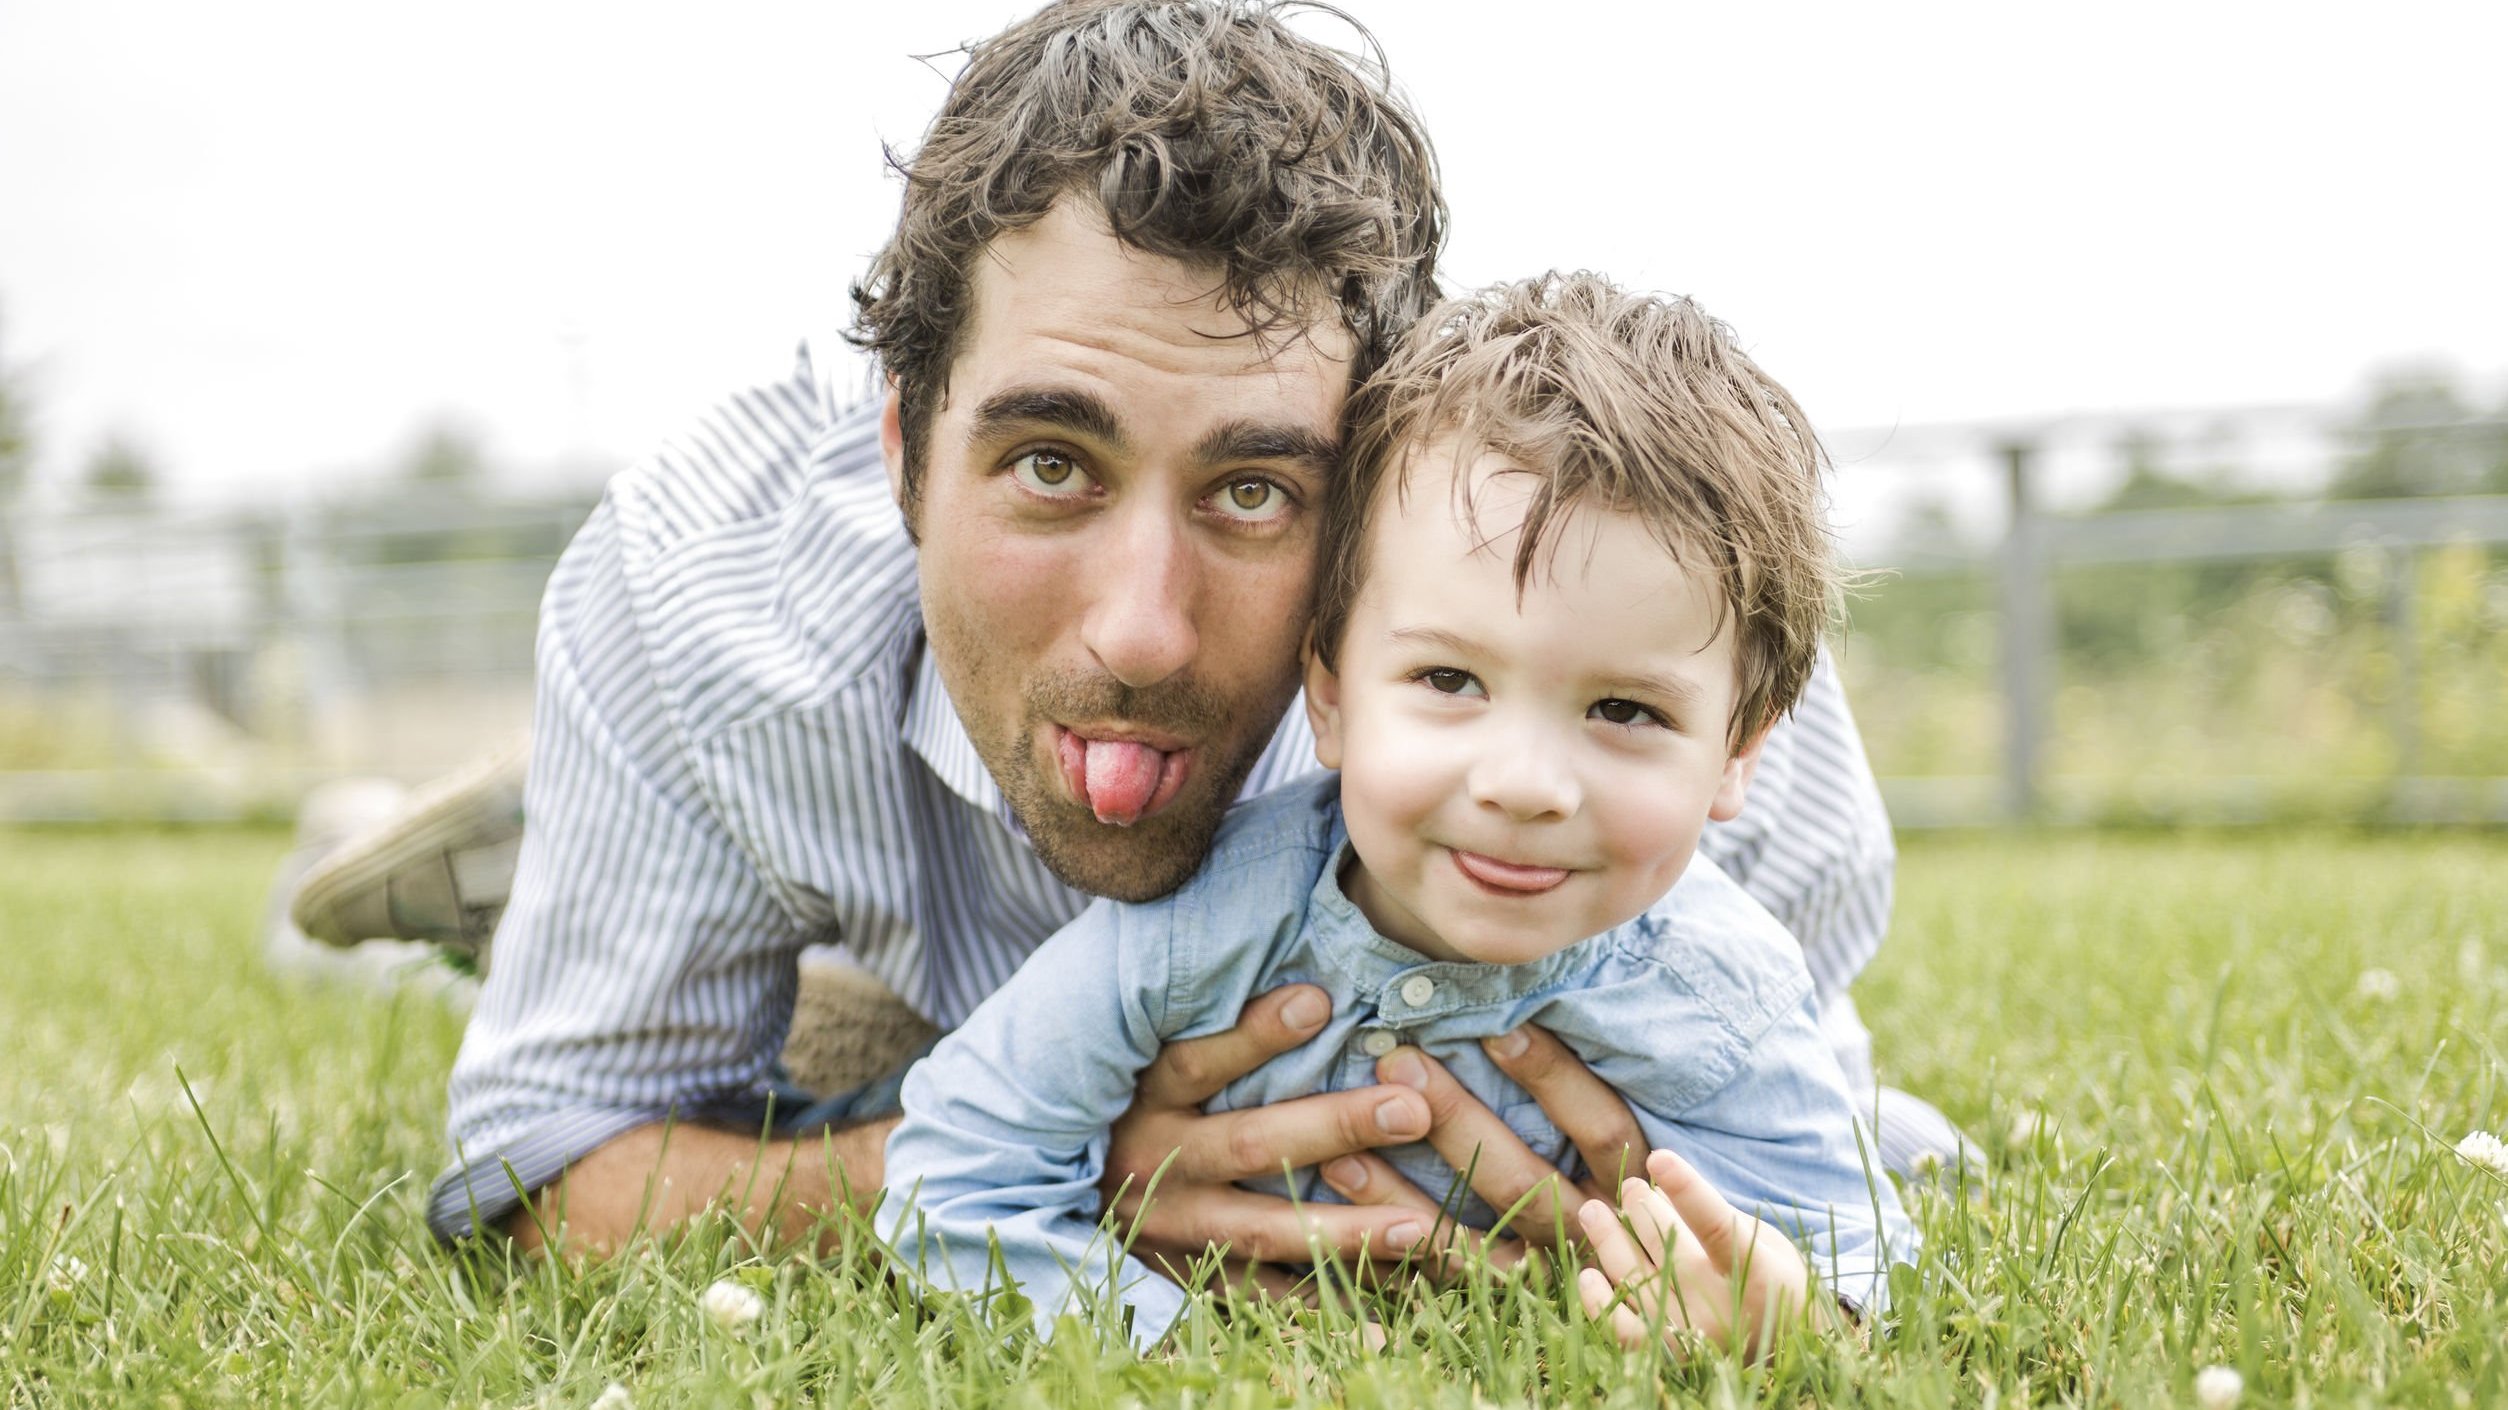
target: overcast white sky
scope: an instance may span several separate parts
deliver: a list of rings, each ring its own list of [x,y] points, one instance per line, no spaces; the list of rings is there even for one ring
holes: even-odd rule
[[[1701,298],[1830,428],[2119,406],[2339,398],[2382,362],[2442,359],[2494,392],[2508,384],[2508,272],[2501,215],[2503,5],[2021,5],[1471,4],[1348,0],[1382,41],[1438,140],[1456,220],[1450,267],[1458,284],[1576,265]],[[795,338],[841,320],[844,287],[894,216],[879,140],[912,141],[944,85],[912,57],[991,31],[1029,6],[1005,0],[644,5],[459,1],[395,8],[312,0],[9,0],[0,7],[0,352],[31,384],[48,477],[67,478],[108,431],[131,434],[189,497],[276,492],[379,468],[432,416],[467,418],[506,463],[635,454],[724,389],[785,364]]]

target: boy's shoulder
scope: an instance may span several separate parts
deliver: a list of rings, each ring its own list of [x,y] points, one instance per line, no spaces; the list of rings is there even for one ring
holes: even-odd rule
[[[1202,864],[1178,890],[1145,906],[1194,911],[1259,904],[1266,900],[1300,910],[1341,837],[1337,772],[1295,779],[1233,806],[1225,815]]]
[[[1680,880],[1647,911],[1618,931],[1620,952],[1664,972],[1673,983],[1690,992],[1744,1038],[1754,1037],[1801,1002],[1814,986],[1798,942],[1779,920],[1704,854],[1694,856]]]

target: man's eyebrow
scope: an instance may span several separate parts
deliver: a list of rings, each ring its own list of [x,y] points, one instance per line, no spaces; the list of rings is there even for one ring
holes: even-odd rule
[[[1015,387],[995,393],[974,408],[970,429],[970,440],[981,441],[999,438],[1013,431],[1043,426],[1059,428],[1099,442],[1120,453],[1129,451],[1128,440],[1111,405],[1090,391],[1049,387]]]
[[[1202,437],[1191,452],[1197,463],[1206,466],[1248,462],[1287,462],[1300,465],[1318,476],[1328,474],[1339,461],[1340,445],[1336,438],[1317,434],[1301,427],[1236,420],[1220,425]]]

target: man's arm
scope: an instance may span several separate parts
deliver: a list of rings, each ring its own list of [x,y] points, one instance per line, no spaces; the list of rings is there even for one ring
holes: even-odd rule
[[[619,1250],[639,1231],[670,1228],[710,1209],[735,1209],[751,1234],[789,1244],[817,1238],[823,1245],[838,1236],[828,1216],[849,1199],[855,1213],[869,1215],[881,1188],[884,1145],[897,1120],[892,1117],[805,1137],[767,1140],[709,1126],[655,1124],[639,1127],[584,1156],[507,1218],[504,1228],[524,1250],[537,1252],[554,1239],[564,1251],[606,1255]]]
[[[678,1141],[710,1123],[730,1129],[754,1159],[766,1077],[780,1036],[771,1026],[807,936],[778,902],[704,798],[647,654],[623,552],[615,497],[591,517],[553,574],[542,613],[526,828],[512,898],[501,921],[491,968],[450,1080],[450,1130],[458,1162],[436,1182],[429,1223],[446,1240],[508,1223],[522,1196],[577,1166],[566,1191],[571,1216],[582,1221],[642,1204],[651,1172],[660,1208],[720,1185],[721,1162],[679,1168],[713,1143]],[[612,1145],[666,1121],[678,1127],[667,1149],[645,1136],[613,1151]],[[673,1163],[641,1173],[621,1168],[629,1151],[645,1151]],[[624,1228],[577,1224],[589,1242],[616,1243]]]

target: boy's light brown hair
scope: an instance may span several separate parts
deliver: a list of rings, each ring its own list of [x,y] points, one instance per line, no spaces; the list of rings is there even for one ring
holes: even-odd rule
[[[1365,578],[1367,520],[1387,492],[1402,494],[1410,457],[1440,438],[1494,453],[1539,476],[1512,558],[1521,592],[1562,516],[1583,507],[1635,514],[1678,561],[1705,574],[1720,587],[1717,626],[1733,625],[1739,690],[1728,742],[1736,750],[1791,708],[1804,688],[1841,587],[1825,520],[1824,453],[1795,399],[1740,351],[1729,330],[1690,301],[1631,295],[1592,273],[1549,274],[1450,300],[1429,313],[1350,402],[1344,462],[1326,497],[1313,628],[1315,650],[1330,669]]]

